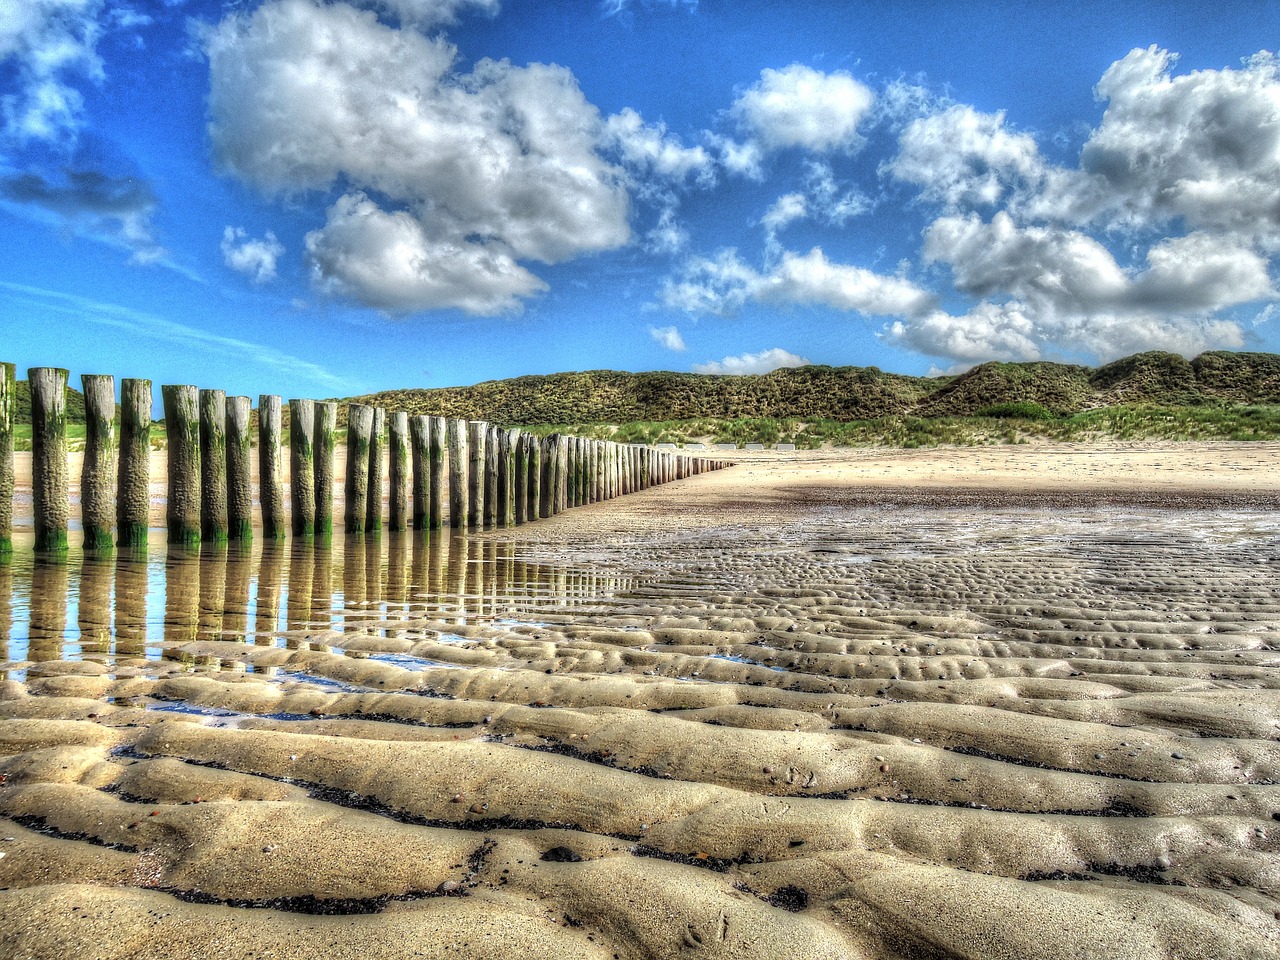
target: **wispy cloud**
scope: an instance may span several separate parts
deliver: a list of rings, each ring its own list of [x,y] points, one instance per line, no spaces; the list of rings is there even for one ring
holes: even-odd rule
[[[94,300],[67,293],[0,281],[0,294],[12,302],[23,303],[99,325],[127,331],[173,344],[235,358],[239,363],[254,362],[337,391],[349,389],[349,382],[319,366],[268,346],[214,333],[171,321],[146,312],[123,306]]]

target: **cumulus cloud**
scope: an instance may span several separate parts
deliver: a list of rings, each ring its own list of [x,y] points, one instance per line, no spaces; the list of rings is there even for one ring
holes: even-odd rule
[[[792,368],[810,365],[809,360],[780,348],[774,348],[754,354],[748,352],[738,356],[726,357],[719,361],[712,361],[692,366],[693,372],[703,374],[736,375],[763,374],[782,368]]]
[[[808,215],[809,209],[807,199],[803,193],[794,192],[783,195],[776,200],[761,218],[761,223],[771,235],[793,222],[804,218]]]
[[[248,14],[230,14],[205,38],[210,64],[209,131],[218,160],[227,170],[272,195],[324,190],[341,181],[348,192],[330,209],[326,226],[307,235],[306,250],[317,285],[384,310],[409,311],[451,307],[484,314],[517,308],[520,300],[546,286],[517,261],[555,263],[622,245],[630,238],[629,199],[624,172],[597,152],[606,127],[567,69],[540,64],[517,67],[505,61],[480,60],[468,74],[455,70],[456,49],[442,38],[391,27],[347,4],[318,5],[310,0],[272,0]]]
[[[825,73],[800,64],[793,64],[780,70],[764,68],[759,80],[736,99],[730,110],[742,129],[766,148],[777,149],[796,147],[817,152],[854,149],[862,143],[857,127],[870,111],[874,102],[873,91],[844,71]]]
[[[146,181],[130,177],[114,177],[96,170],[68,170],[55,177],[31,171],[0,178],[0,198],[48,217],[61,226],[130,251],[135,263],[151,263],[163,258],[164,252],[152,236],[151,219],[157,204],[154,192]]]
[[[630,169],[664,179],[679,182],[691,177],[706,181],[712,177],[714,168],[711,155],[702,146],[686,147],[661,123],[647,124],[636,110],[626,108],[605,121],[603,136],[605,144],[616,149],[623,164]]]
[[[938,112],[917,118],[908,123],[900,137],[898,154],[884,165],[884,170],[897,179],[920,186],[922,198],[953,208],[980,205],[993,205],[1008,198],[1011,192],[1040,182],[1045,173],[1045,166],[1034,138],[1027,134],[1012,132],[1006,128],[1004,112],[982,113],[967,105],[953,104]]]
[[[667,349],[678,352],[686,350],[686,345],[677,327],[673,326],[657,327],[650,326],[649,331],[650,336],[657,342]]]
[[[267,231],[263,239],[251,239],[243,228],[227,226],[224,230],[221,248],[225,263],[230,268],[248,275],[253,282],[259,284],[275,279],[278,259],[284,252],[284,248],[272,231]]]
[[[499,0],[356,0],[357,5],[384,12],[406,24],[422,29],[454,23],[463,9],[474,8],[477,12],[492,15],[499,10]]]
[[[667,281],[660,296],[664,305],[690,313],[729,315],[741,309],[748,301],[776,304],[816,305],[873,316],[917,315],[933,307],[936,298],[905,278],[886,276],[852,265],[832,263],[818,247],[802,255],[787,250],[768,268],[759,272],[742,261],[734,250],[723,250],[715,258],[694,258],[687,263],[680,278]]]
[[[760,222],[765,228],[770,240],[775,240],[779,231],[797,220],[811,218],[830,226],[843,226],[847,220],[870,209],[871,200],[855,189],[847,189],[837,182],[829,165],[811,161],[808,165],[803,192],[790,192],[779,197],[763,215]]]

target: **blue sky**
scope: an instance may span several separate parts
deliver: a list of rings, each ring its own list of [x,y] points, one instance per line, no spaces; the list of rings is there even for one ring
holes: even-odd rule
[[[0,0],[0,360],[226,388],[230,393],[331,396],[583,369],[755,372],[802,363],[873,365],[904,373],[956,370],[990,359],[1100,362],[1141,350],[1280,349],[1273,304],[1280,237],[1280,69],[1280,4],[1049,3],[445,0]]]

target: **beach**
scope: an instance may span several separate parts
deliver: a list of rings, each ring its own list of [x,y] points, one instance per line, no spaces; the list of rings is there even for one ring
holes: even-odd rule
[[[733,453],[739,464],[520,527],[464,536],[406,536],[167,558],[152,607],[127,608],[152,575],[121,560],[104,566],[73,557],[68,571],[16,567],[0,589],[27,604],[21,646],[11,640],[0,686],[0,951],[6,957],[423,957],[1260,958],[1280,955],[1280,444],[1115,444]],[[160,456],[153,460],[153,523],[164,522]]]

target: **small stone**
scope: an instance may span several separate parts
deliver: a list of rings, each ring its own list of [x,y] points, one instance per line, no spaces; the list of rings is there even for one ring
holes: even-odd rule
[[[475,803],[469,808],[469,812],[473,814],[481,814],[487,811],[488,807],[488,803]]]
[[[463,798],[462,794],[459,793],[452,796],[450,802],[453,803],[457,803],[461,802]]]
[[[438,885],[437,889],[439,893],[447,895],[456,892],[461,889],[461,884],[455,880],[447,880]]]
[[[1103,760],[1105,756],[1101,753],[1095,753],[1094,755],[1094,759],[1097,760]]]
[[[882,773],[886,773],[889,772],[890,768],[888,764],[881,764],[879,767],[879,771]]]
[[[772,774],[774,771],[774,767],[767,765],[762,768],[762,772],[766,774]]]
[[[1181,760],[1185,759],[1184,755],[1178,752],[1171,752],[1171,758],[1177,760]]]

